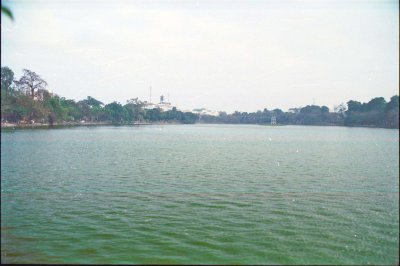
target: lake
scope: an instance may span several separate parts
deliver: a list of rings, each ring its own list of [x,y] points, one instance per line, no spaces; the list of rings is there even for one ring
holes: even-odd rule
[[[399,130],[368,128],[236,125],[153,125],[149,126],[116,127],[112,126],[3,131],[1,135],[1,262],[6,263],[89,263],[127,264],[145,263],[250,264],[399,264]]]

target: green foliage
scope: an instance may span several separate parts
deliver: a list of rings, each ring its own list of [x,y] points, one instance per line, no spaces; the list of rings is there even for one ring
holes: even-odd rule
[[[399,118],[399,107],[398,96],[393,96],[390,102],[386,103],[385,99],[383,97],[379,97],[371,99],[368,103],[362,103],[354,101],[349,101],[347,111],[345,112],[346,116],[344,122],[345,125],[350,126],[374,126],[394,128],[399,128],[398,116]]]
[[[399,96],[395,95],[396,96],[392,96],[390,102],[388,102],[385,108],[386,113],[387,112],[391,110],[398,110],[399,108]]]
[[[360,102],[351,100],[347,102],[347,108],[348,106],[346,113],[348,115],[352,113],[353,112],[357,112],[362,111],[362,104]]]
[[[311,125],[336,125],[359,126],[373,126],[393,128],[399,128],[399,96],[393,96],[390,102],[386,103],[383,97],[374,98],[367,103],[362,103],[352,100],[347,103],[347,111],[345,104],[341,104],[336,108],[335,112],[329,112],[329,107],[323,106],[309,105],[299,109],[295,108],[297,112],[295,113],[284,112],[278,109],[272,111],[266,110],[251,113],[243,112],[243,113],[236,111],[230,115],[222,111],[217,117],[206,115],[200,116],[200,122],[209,123],[228,123],[237,124],[241,123],[248,124],[269,124],[271,120],[272,114],[276,117],[278,124]]]
[[[113,103],[107,104],[104,108],[105,112],[108,116],[106,117],[108,118],[107,120],[111,121],[114,123],[122,123],[127,120],[128,116],[128,112],[127,111],[120,103],[116,102],[111,102]]]
[[[88,96],[87,99],[83,100],[82,102],[91,107],[98,107],[103,105],[103,103],[101,101],[97,100],[94,98],[90,96]]]
[[[1,9],[2,14],[4,14],[10,18],[12,20],[14,20],[13,14],[9,8],[5,6],[3,6],[2,4]]]
[[[385,119],[387,127],[395,128],[399,128],[399,96],[395,95],[397,96],[392,96],[390,102],[388,102],[385,108]]]
[[[145,116],[146,116],[146,112],[144,108],[144,104],[141,102],[136,98],[137,99],[134,99],[128,100],[126,105],[124,105],[124,108],[126,113],[127,121],[131,122],[132,121],[143,121]]]
[[[46,122],[50,124],[76,121],[107,122],[121,124],[131,124],[137,122],[195,123],[199,121],[205,123],[260,124],[269,124],[272,116],[276,117],[278,124],[313,125],[337,125],[358,126],[374,126],[394,128],[399,128],[399,96],[393,96],[388,103],[381,97],[373,98],[367,104],[351,100],[347,104],[347,111],[344,103],[335,108],[335,112],[329,112],[329,108],[325,106],[308,105],[302,108],[294,108],[292,112],[284,112],[279,109],[258,111],[253,113],[235,111],[232,115],[221,111],[218,116],[200,115],[189,112],[181,112],[174,107],[171,111],[163,111],[158,108],[148,110],[144,108],[144,104],[136,98],[128,100],[125,105],[115,102],[105,105],[100,101],[90,96],[78,102],[51,94],[44,87],[48,84],[34,72],[24,69],[24,76],[16,82],[18,90],[13,89],[12,84],[14,74],[12,70],[7,67],[2,67],[1,92],[1,115],[2,121],[17,122],[23,122],[27,123],[32,120],[39,122]]]
[[[14,78],[14,73],[10,68],[6,67],[1,67],[1,89],[7,90],[11,89],[11,86],[13,82]]]
[[[1,115],[2,119],[10,121],[15,122],[18,120],[18,114],[16,111],[17,103],[16,105],[17,98],[15,94],[15,92],[8,90],[2,86],[1,91]]]
[[[372,111],[383,112],[386,106],[386,102],[384,98],[382,97],[376,97],[378,98],[371,99],[365,106],[366,111]]]

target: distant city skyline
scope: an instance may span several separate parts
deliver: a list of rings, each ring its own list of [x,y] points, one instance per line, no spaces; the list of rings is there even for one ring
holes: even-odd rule
[[[327,106],[332,110],[334,106],[351,99],[366,102],[372,98],[381,96],[388,100],[399,91],[399,1],[176,1],[80,1],[76,0],[34,1],[15,0],[7,3],[14,13],[15,21],[2,17],[1,65],[10,67],[19,79],[23,68],[33,70],[49,83],[48,89],[61,96],[77,100],[91,96],[105,103],[116,101],[123,103],[132,98],[148,101],[150,85],[153,102],[158,102],[160,95],[164,95],[175,106],[182,109],[206,108],[211,110],[228,112],[239,111],[253,112],[258,110],[279,108],[283,110],[314,104]]]

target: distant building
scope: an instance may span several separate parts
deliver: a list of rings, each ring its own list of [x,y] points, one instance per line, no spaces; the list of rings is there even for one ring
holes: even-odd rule
[[[193,109],[191,112],[196,114],[203,115],[218,116],[219,114],[220,113],[216,111],[212,111],[204,108],[200,108],[198,109]]]
[[[40,89],[36,91],[35,91],[33,100],[34,99],[36,101],[42,101],[46,98],[51,98],[53,96],[53,92],[52,91],[48,91],[44,89]],[[26,95],[30,96],[31,95],[30,92]]]
[[[271,125],[276,125],[277,123],[276,117],[274,114],[271,118]]]
[[[142,104],[144,104],[144,109],[152,109],[157,108],[157,105],[146,101]]]
[[[170,102],[165,101],[165,99],[163,95],[161,95],[160,98],[160,102],[157,104],[156,104],[149,102],[144,102],[144,108],[147,109],[151,109],[158,108],[162,110],[163,111],[168,111],[172,110],[174,106],[172,106]]]
[[[164,98],[164,97],[162,94],[160,97],[160,104],[165,103]]]
[[[165,101],[164,95],[161,95],[160,98],[160,102],[157,106],[164,111],[169,111],[173,109],[173,107],[170,102]]]

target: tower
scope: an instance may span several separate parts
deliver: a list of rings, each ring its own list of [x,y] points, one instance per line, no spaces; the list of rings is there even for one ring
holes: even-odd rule
[[[149,103],[151,103],[151,93],[152,87],[150,85],[150,96]]]
[[[277,116],[273,115],[271,117],[271,125],[276,125],[276,117]]]

